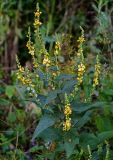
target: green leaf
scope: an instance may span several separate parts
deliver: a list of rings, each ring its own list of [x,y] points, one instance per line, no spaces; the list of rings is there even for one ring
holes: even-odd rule
[[[30,153],[33,153],[40,150],[43,150],[43,146],[36,146],[38,145],[34,146],[31,148],[29,150]]]
[[[98,144],[102,143],[107,139],[109,139],[113,137],[113,129],[112,131],[108,131],[104,132],[101,133],[96,136],[94,134],[88,133],[82,133],[80,136],[80,140],[81,148],[82,146],[85,150],[87,147],[88,144],[91,148],[91,149],[95,149],[96,148]]]
[[[101,132],[105,131],[109,131],[113,130],[112,120],[108,117],[98,116],[95,118],[96,125],[99,131]]]
[[[113,138],[113,130],[109,131],[106,131],[99,134],[98,135],[99,142],[101,143],[105,141],[107,139]]]
[[[57,96],[57,94],[61,93],[61,90],[54,90],[56,91],[52,91],[49,93],[45,102],[45,106],[46,105],[50,103],[54,100],[55,100],[55,99]]]
[[[6,86],[5,94],[9,97],[7,98],[10,98],[14,95],[15,91],[15,87],[10,85]]]
[[[88,145],[93,149],[95,149],[99,143],[99,141],[97,137],[93,134],[89,133],[82,133],[80,136],[80,141],[81,147],[85,148],[86,149]]]
[[[48,128],[53,125],[54,125],[55,121],[55,119],[51,116],[46,115],[44,116],[40,119],[39,123],[34,132],[32,140],[33,140],[37,137],[38,137],[40,133],[41,133]]]
[[[6,106],[10,104],[10,101],[7,100],[3,98],[0,98],[0,105]]]
[[[113,96],[113,89],[106,89],[105,91],[104,89],[104,94],[111,96]]]
[[[70,79],[74,78],[74,76],[70,74],[62,74],[58,76],[57,78],[58,82],[60,80],[72,80]]]
[[[83,127],[90,119],[90,114],[91,116],[92,111],[87,111],[78,121],[78,122],[77,124],[75,120],[75,126],[79,128]]]
[[[106,107],[107,102],[96,102],[92,104],[82,103],[77,103],[76,101],[72,103],[73,112],[74,111],[79,112],[81,112],[79,113],[84,112],[90,109],[102,108]],[[107,105],[107,107],[108,107],[108,106]]]
[[[65,83],[63,88],[62,91],[65,92],[71,92],[72,91],[74,87],[77,82],[76,80],[71,80]]]
[[[56,128],[49,127],[51,128],[48,128],[43,132],[39,135],[39,137],[46,141],[54,141],[58,140],[61,136],[61,135],[60,131]]]
[[[65,141],[64,146],[66,153],[67,158],[69,158],[74,152],[75,145],[79,143],[79,139],[77,138],[75,138],[75,140],[71,142],[66,142]]]
[[[7,118],[8,122],[13,123],[16,121],[16,114],[14,112],[10,112]]]

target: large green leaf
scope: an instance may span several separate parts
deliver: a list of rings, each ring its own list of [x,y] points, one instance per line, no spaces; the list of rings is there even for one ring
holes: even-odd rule
[[[107,89],[102,92],[105,94],[111,96],[113,96],[113,89]]]
[[[77,102],[74,102],[72,104],[73,111],[80,112],[81,113],[81,112],[84,112],[91,109],[96,109],[96,108],[104,108],[104,107],[108,107],[109,105],[107,105],[107,102],[96,102],[92,104],[87,104],[87,103],[77,103]],[[107,105],[107,106],[106,105]]]
[[[66,142],[65,141],[64,146],[66,153],[67,158],[68,158],[74,153],[74,149],[76,144],[79,144],[79,139],[77,138],[75,138],[75,140],[71,142]]]
[[[95,119],[95,122],[97,127],[100,133],[101,132],[105,131],[109,131],[113,130],[112,119],[111,121],[110,117],[106,116],[108,117],[98,115]]]
[[[63,88],[62,91],[65,92],[71,92],[72,91],[74,87],[77,82],[76,80],[71,80],[65,83]]]
[[[14,95],[15,91],[15,87],[10,85],[8,85],[7,87],[6,85],[6,90],[5,91],[6,95],[10,98]]]
[[[82,148],[87,149],[88,144],[92,149],[95,149],[99,143],[98,138],[92,133],[93,134],[89,133],[82,133],[80,136],[80,144]]]
[[[54,141],[59,139],[60,137],[61,139],[61,134],[59,130],[57,129],[59,128],[54,128],[50,127],[48,128],[38,136],[40,137],[44,140],[49,142],[50,141]]]
[[[109,131],[106,131],[99,134],[98,135],[98,139],[101,144],[103,142],[107,139],[113,138],[113,130]]]
[[[77,123],[75,120],[75,124],[76,128],[80,128],[84,126],[90,119],[90,118],[92,111],[87,111],[78,121]]]
[[[55,99],[60,92],[61,94],[61,90],[54,90],[56,91],[51,91],[47,96],[46,100],[45,101],[45,105],[49,104],[50,103],[54,100],[55,100]]]
[[[106,139],[108,139],[113,138],[113,130],[111,131],[106,131],[98,134],[97,136],[91,133],[82,133],[80,136],[80,142],[81,148],[82,146],[85,150],[86,149],[88,145],[93,149],[95,149],[97,146],[98,145],[101,143],[104,143]]]
[[[55,121],[55,119],[51,116],[46,115],[44,116],[40,119],[39,123],[34,132],[32,140],[39,136],[40,132],[41,133],[46,129],[53,125],[54,125]]]

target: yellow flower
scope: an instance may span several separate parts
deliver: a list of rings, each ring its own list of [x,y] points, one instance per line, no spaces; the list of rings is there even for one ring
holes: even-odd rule
[[[60,49],[61,48],[60,44],[61,43],[57,41],[55,47],[55,49]]]
[[[35,14],[34,26],[35,30],[35,33],[38,27],[39,29],[39,27],[42,23],[40,21],[40,15],[41,13],[38,8],[37,11],[33,14]]]
[[[35,68],[39,67],[38,66],[35,56],[35,47],[33,43],[34,42],[31,42],[30,32],[29,30],[28,35],[29,39],[26,45],[26,46],[28,49],[29,53],[32,57],[33,63],[33,67]]]
[[[47,66],[45,67],[49,67],[51,63],[51,62],[48,57],[47,54],[45,57],[44,55],[43,64]]]
[[[42,23],[37,19],[35,19],[34,26],[35,28],[39,27]]]
[[[100,63],[97,55],[97,61],[95,65],[95,70],[93,82],[93,87],[95,87],[99,84],[99,80],[100,70],[101,68]]]
[[[77,54],[78,58],[82,59],[82,61],[84,57],[83,56],[83,44],[85,41],[84,35],[84,31],[81,27],[81,35],[78,39],[77,42],[79,42],[78,46],[78,50]]]
[[[22,74],[24,72],[24,68],[21,66],[19,66],[19,70]]]
[[[65,107],[64,112],[65,116],[68,116],[72,114],[72,111],[70,105],[71,104],[67,104]]]
[[[71,127],[71,118],[70,118],[66,119],[66,120],[63,124],[63,131],[69,131]]]
[[[65,95],[65,102],[66,102],[64,110],[65,120],[63,123],[63,130],[66,131],[70,130],[71,126],[71,120],[70,116],[72,113],[71,105],[70,105],[67,95]]]
[[[83,72],[84,74],[85,70],[85,65],[81,63],[82,64],[78,65],[78,72]]]
[[[39,17],[41,13],[39,10],[39,9],[34,13],[35,15],[35,17]]]
[[[57,55],[58,55],[60,50],[61,50],[61,45],[59,41],[57,41],[55,45],[55,49],[54,54]]]
[[[83,35],[80,37],[79,38],[77,41],[80,43],[86,42],[85,41],[85,39]]]
[[[79,83],[80,84],[81,84],[83,80],[83,76],[85,72],[86,67],[85,66],[82,62],[78,65],[78,75],[77,79]]]
[[[29,54],[33,56],[34,56],[35,50],[33,43],[29,40],[26,45],[29,51]]]

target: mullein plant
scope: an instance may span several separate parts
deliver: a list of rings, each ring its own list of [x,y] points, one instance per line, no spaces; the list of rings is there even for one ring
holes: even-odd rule
[[[40,94],[45,94],[49,93],[50,89],[52,91],[56,89],[57,90],[60,85],[55,82],[57,76],[61,75],[60,67],[58,59],[59,54],[61,54],[61,44],[59,40],[58,39],[55,43],[55,48],[53,52],[53,57],[51,58],[49,53],[46,49],[45,44],[40,32],[40,27],[42,24],[40,21],[40,17],[41,13],[39,9],[39,7],[37,4],[37,8],[35,13],[34,14],[34,42],[32,41],[30,28],[29,27],[27,38],[28,36],[28,41],[26,45],[27,49],[28,47],[28,52],[32,58],[32,62],[33,66],[32,72],[28,67],[22,67],[19,61],[18,57],[16,58],[18,70],[17,73],[17,77],[20,82],[25,86],[27,91],[30,96],[30,97],[37,98],[39,93]],[[65,103],[63,111],[64,110],[63,115],[64,113],[63,131],[69,131],[73,125],[72,126],[71,114],[72,116],[71,100],[75,99],[76,95],[81,91],[81,87],[83,84],[84,80],[84,76],[86,73],[86,68],[85,59],[83,53],[83,46],[85,41],[84,32],[84,31],[81,27],[81,35],[78,40],[78,49],[76,57],[76,72],[75,72],[77,83],[75,84],[74,91],[71,92],[70,95],[65,94]],[[92,91],[92,93],[99,84],[100,69],[100,65],[99,58],[97,55],[97,60],[95,65],[95,69],[93,82],[92,87],[93,87]],[[43,79],[41,79],[38,73],[40,73],[37,71],[43,71],[48,80],[49,85],[48,89],[47,87],[45,88],[44,84]],[[54,70],[50,69],[54,66],[56,66],[56,70]]]

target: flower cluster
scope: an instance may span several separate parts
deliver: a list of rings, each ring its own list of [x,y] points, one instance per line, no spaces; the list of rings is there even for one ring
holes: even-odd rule
[[[86,68],[84,64],[81,62],[78,66],[78,75],[77,79],[79,84],[81,84],[83,81],[83,76],[85,72],[85,68]]]
[[[31,56],[34,56],[35,50],[33,43],[34,42],[29,41],[31,40],[29,39],[26,45],[27,49],[28,47],[29,53]],[[28,34],[29,34],[29,33],[28,32]]]
[[[71,127],[71,120],[70,116],[72,113],[71,105],[70,104],[67,98],[67,95],[66,98],[67,100],[65,101],[67,101],[64,109],[65,121],[63,123],[63,130],[65,131],[69,131]]]
[[[59,41],[57,41],[55,45],[55,49],[54,54],[57,55],[58,55],[60,50],[61,50],[61,46]]]
[[[69,131],[71,127],[71,118],[70,118],[66,119],[66,120],[63,124],[63,130],[65,131]]]
[[[43,61],[43,65],[46,65],[44,66],[49,67],[51,63],[51,61],[49,59],[48,55],[45,55]]]
[[[17,74],[17,78],[25,87],[26,85],[27,92],[28,92],[30,96],[34,96],[37,97],[37,94],[35,88],[35,84],[33,83],[29,69],[27,67],[25,68],[21,66],[19,61],[17,56],[16,59],[18,69]]]
[[[27,85],[28,86],[32,85],[32,81],[30,77],[29,78],[29,74],[26,74],[26,78],[25,75],[25,69],[21,66],[19,61],[18,58],[19,57],[16,57],[17,67],[18,67],[17,78],[21,81],[23,85]],[[28,70],[27,69],[27,71],[28,71]]]
[[[77,41],[80,43],[86,42],[85,41],[85,39],[83,34],[82,34]]]
[[[34,14],[35,14],[34,27],[36,31],[38,27],[39,29],[39,27],[42,23],[40,21],[40,16],[41,12],[39,11],[39,7]]]
[[[77,74],[78,85],[80,85],[83,81],[83,76],[85,72],[86,67],[85,66],[84,61],[83,48],[83,44],[85,40],[84,35],[84,31],[81,27],[81,35],[77,41],[79,42],[77,56],[78,64],[77,69],[78,67],[78,76]]]
[[[93,82],[93,87],[96,87],[99,83],[99,81],[100,69],[101,68],[98,56],[97,55],[96,61],[97,61],[95,65],[95,70]]]
[[[28,49],[29,53],[32,57],[33,64],[34,68],[37,68],[38,66],[38,64],[35,57],[35,48],[33,42],[31,40],[30,28],[28,32],[28,37],[29,39],[26,45],[26,46]]]
[[[77,54],[78,58],[83,58],[83,44],[85,41],[84,35],[84,31],[81,27],[82,34],[81,35],[77,41],[79,43],[78,47],[78,51]]]

